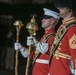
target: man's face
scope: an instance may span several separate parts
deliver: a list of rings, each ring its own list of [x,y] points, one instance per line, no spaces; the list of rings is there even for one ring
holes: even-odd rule
[[[63,18],[64,18],[68,15],[69,11],[69,9],[67,8],[58,8],[59,12],[60,12],[60,16]]]
[[[51,18],[49,19],[42,19],[42,28],[46,29],[46,28],[50,27],[51,23]]]

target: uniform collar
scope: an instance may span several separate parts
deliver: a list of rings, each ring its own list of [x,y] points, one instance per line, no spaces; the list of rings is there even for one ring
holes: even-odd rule
[[[74,17],[70,18],[68,20],[64,21],[63,22],[59,28],[57,32],[58,32],[68,24],[70,24],[72,22],[76,21],[76,18]]]
[[[75,21],[76,21],[76,18],[75,17],[71,17],[73,18],[70,18],[65,21],[63,21],[63,24],[67,24],[72,22]]]
[[[47,34],[51,32],[55,32],[55,29],[53,28],[48,30],[47,30],[43,33]]]

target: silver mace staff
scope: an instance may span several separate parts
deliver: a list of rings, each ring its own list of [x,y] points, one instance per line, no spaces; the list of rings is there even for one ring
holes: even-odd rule
[[[35,36],[36,34],[37,29],[38,31],[38,26],[34,17],[33,17],[30,22],[26,25],[26,27],[28,30],[30,34],[30,36]],[[25,75],[28,75],[29,64],[30,62],[30,57],[27,58],[26,70]],[[28,51],[28,55],[30,55],[31,50],[31,46],[30,44]]]
[[[16,34],[16,41],[18,44],[19,40],[19,33],[22,26],[23,26],[22,21],[17,20],[17,22],[16,20],[14,24],[13,24],[16,28],[17,33]],[[15,75],[18,75],[18,53],[19,51],[17,49],[15,56]]]

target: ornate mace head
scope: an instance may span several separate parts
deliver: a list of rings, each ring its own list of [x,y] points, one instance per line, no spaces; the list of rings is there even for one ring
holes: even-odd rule
[[[16,20],[15,23],[12,24],[16,27],[17,32],[16,36],[17,35],[16,39],[17,37],[16,42],[19,42],[19,34],[20,30],[23,25],[22,21],[18,20]]]
[[[35,19],[34,16],[33,17],[29,23],[27,23],[26,27],[28,30],[30,34],[31,35],[35,36],[36,34],[37,29],[38,31],[38,24],[37,24]]]
[[[23,25],[22,21],[18,20],[17,19],[13,25],[16,27],[17,30],[21,30],[20,29]]]

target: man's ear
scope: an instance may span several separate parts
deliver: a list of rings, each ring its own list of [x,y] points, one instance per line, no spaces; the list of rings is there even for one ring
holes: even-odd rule
[[[51,24],[54,24],[55,20],[54,22],[54,18],[49,19],[51,20]]]

